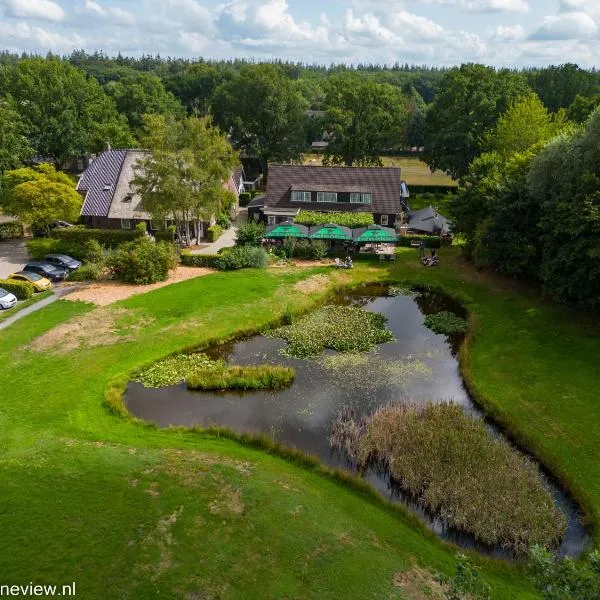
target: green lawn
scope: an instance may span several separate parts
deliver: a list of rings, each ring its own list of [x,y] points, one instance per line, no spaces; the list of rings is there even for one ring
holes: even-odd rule
[[[181,430],[164,431],[112,415],[102,404],[108,382],[167,354],[259,328],[291,311],[307,309],[322,299],[322,293],[309,293],[315,286],[295,287],[299,280],[328,273],[333,287],[349,276],[326,269],[217,274],[173,285],[102,308],[61,300],[23,319],[0,334],[0,389],[7,390],[0,405],[0,510],[2,583],[76,583],[79,598],[404,598],[412,595],[393,585],[394,574],[417,567],[451,573],[455,563],[454,551],[423,531],[412,519],[316,470],[223,438]],[[456,250],[443,250],[440,269],[424,269],[417,261],[417,252],[406,249],[394,266],[360,264],[351,274],[354,282],[396,279],[435,284],[468,298],[475,332],[462,357],[464,370],[478,396],[568,482],[596,521],[600,507],[600,423],[595,388],[600,349],[597,324],[536,300],[534,294],[479,274],[458,262]],[[511,565],[480,559],[495,598],[535,598],[523,574]],[[79,327],[60,325],[69,320],[79,321]]]
[[[54,292],[50,290],[44,292],[38,293],[31,298],[23,301],[20,301],[17,305],[10,309],[0,311],[0,321],[9,318],[23,309],[36,303],[54,294]]]

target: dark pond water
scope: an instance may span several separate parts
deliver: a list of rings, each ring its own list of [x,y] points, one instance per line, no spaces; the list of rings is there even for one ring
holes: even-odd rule
[[[334,302],[356,305],[385,315],[397,341],[378,346],[377,354],[347,355],[327,351],[317,360],[301,360],[282,356],[280,352],[287,342],[259,335],[211,348],[205,353],[238,365],[263,364],[289,365],[296,369],[296,379],[289,389],[276,392],[221,393],[191,392],[184,384],[150,390],[135,382],[129,384],[125,398],[129,410],[134,415],[162,426],[221,425],[240,432],[266,433],[281,442],[318,456],[328,466],[354,470],[343,455],[331,451],[329,441],[332,423],[342,410],[353,409],[357,416],[369,415],[382,405],[410,400],[414,402],[435,403],[452,400],[469,413],[481,415],[464,387],[459,371],[456,354],[461,338],[434,334],[423,325],[424,315],[446,310],[465,316],[461,307],[443,296],[427,293],[391,296],[386,287],[372,287],[340,295]],[[497,556],[508,556],[505,550],[479,545],[471,536],[452,529],[403,493],[384,471],[369,470],[361,475],[386,498],[403,503],[442,538],[462,546]],[[585,530],[580,523],[578,507],[547,477],[548,487],[568,518],[568,529],[559,551],[563,555],[576,556],[584,550],[588,540]],[[490,435],[503,435],[490,424]]]

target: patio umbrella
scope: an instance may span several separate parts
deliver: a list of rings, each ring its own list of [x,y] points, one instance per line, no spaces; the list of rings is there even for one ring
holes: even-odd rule
[[[329,224],[325,225],[317,226],[311,228],[309,237],[312,239],[329,240],[334,241],[338,240],[345,241],[352,241],[352,230],[346,227],[340,226],[333,224]]]
[[[267,228],[265,238],[270,239],[301,238],[308,238],[309,231],[308,227],[290,222],[286,222],[270,226]]]
[[[377,225],[371,225],[365,228],[353,229],[353,237],[355,243],[397,243],[397,235],[394,229]]]

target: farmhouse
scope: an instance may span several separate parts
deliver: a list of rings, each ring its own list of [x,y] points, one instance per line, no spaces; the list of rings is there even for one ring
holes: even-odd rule
[[[256,218],[270,225],[294,219],[301,210],[324,212],[369,212],[374,215],[375,223],[391,227],[395,226],[397,216],[401,210],[401,198],[403,194],[400,168],[365,167],[329,167],[305,165],[269,165],[267,187],[264,196],[256,198],[249,204],[249,218]]]
[[[161,224],[152,221],[152,216],[142,207],[142,199],[132,188],[131,183],[134,177],[134,167],[138,161],[147,155],[147,151],[136,149],[110,149],[101,153],[85,170],[78,181],[77,188],[84,198],[81,214],[82,221],[87,225],[97,228],[120,229],[132,229],[140,222],[146,222],[150,231],[160,229]],[[229,180],[223,186],[237,196],[243,188],[243,170],[239,167],[232,174]],[[195,230],[192,237],[196,237]]]

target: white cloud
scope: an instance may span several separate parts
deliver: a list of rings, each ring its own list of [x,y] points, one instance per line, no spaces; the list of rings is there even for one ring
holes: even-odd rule
[[[590,15],[584,12],[568,12],[555,16],[546,16],[541,26],[532,34],[531,39],[536,40],[556,40],[583,39],[593,37],[598,31],[598,27]]]
[[[86,42],[79,34],[64,35],[36,26],[31,26],[24,22],[9,23],[0,21],[0,37],[4,47],[14,51],[28,50],[43,53],[50,51],[61,53],[71,52],[75,48],[80,48],[84,46]]]
[[[527,0],[412,0],[427,4],[437,4],[457,7],[466,10],[477,12],[529,12],[531,8]]]
[[[132,26],[136,25],[136,19],[131,13],[119,7],[105,7],[94,0],[85,0],[85,4],[77,9],[78,13],[94,15],[94,17],[109,21],[117,25]]]
[[[526,33],[524,29],[521,25],[507,26],[500,25],[495,30],[492,36],[492,40],[497,43],[518,41],[526,39]]]
[[[9,15],[16,17],[46,20],[51,21],[62,21],[66,15],[62,7],[56,2],[49,0],[0,0],[0,4],[5,6]]]

